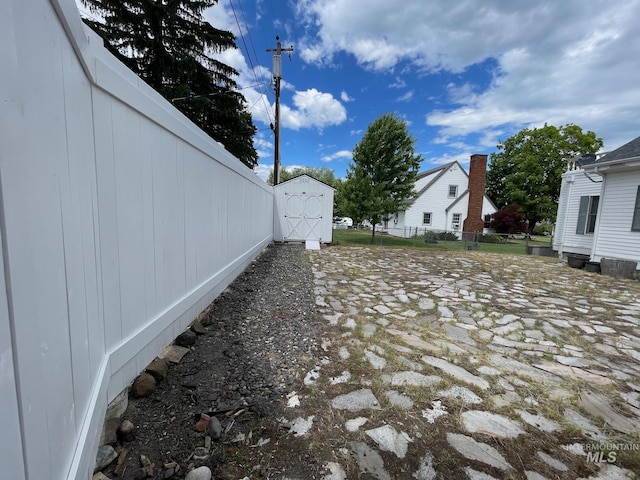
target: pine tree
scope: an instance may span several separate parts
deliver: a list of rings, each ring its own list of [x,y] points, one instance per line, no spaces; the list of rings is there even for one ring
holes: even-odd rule
[[[102,36],[108,48],[152,87],[169,100],[190,119],[215,140],[223,144],[227,150],[252,169],[256,165],[258,156],[252,141],[256,130],[242,94],[237,91],[237,85],[234,79],[238,74],[235,69],[215,59],[212,55],[236,47],[235,38],[231,32],[217,29],[204,20],[202,11],[216,4],[218,0],[81,0],[91,11],[101,16],[104,21],[84,20],[87,24]]]

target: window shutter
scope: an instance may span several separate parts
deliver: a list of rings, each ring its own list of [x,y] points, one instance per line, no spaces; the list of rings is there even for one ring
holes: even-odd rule
[[[581,196],[580,201],[578,217],[576,230],[576,234],[584,234],[585,232],[586,219],[589,205],[589,196]]]
[[[638,186],[636,197],[632,226],[631,230],[634,231],[640,231],[640,186]]]

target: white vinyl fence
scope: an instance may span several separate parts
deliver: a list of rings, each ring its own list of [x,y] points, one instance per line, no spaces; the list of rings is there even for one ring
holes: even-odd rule
[[[0,2],[0,222],[2,254],[0,258],[0,459],[3,478],[37,480],[90,479],[106,405],[247,266],[273,238],[273,190],[190,122],[107,52],[100,38],[83,27],[74,0],[7,0]]]

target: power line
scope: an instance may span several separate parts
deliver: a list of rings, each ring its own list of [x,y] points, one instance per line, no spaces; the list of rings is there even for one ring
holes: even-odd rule
[[[230,5],[233,13],[244,48],[247,54],[247,58],[256,83],[257,84],[261,84],[258,78],[252,57],[246,42],[241,25],[239,20],[232,0],[228,0]],[[267,104],[264,99],[267,95],[267,93],[263,91],[259,91],[264,95],[259,95],[262,101],[269,120],[271,120],[271,113],[270,108]],[[245,25],[246,25],[250,43],[256,59],[258,58],[255,51],[250,33],[250,30],[246,21],[246,17],[244,17]],[[242,5],[240,2],[240,7],[242,11],[244,16],[244,10],[242,9]]]

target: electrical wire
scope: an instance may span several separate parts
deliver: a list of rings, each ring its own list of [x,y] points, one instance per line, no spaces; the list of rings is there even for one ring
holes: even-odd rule
[[[242,40],[249,64],[253,74],[256,84],[263,85],[259,80],[257,75],[255,66],[244,35],[236,10],[233,4],[233,0],[229,0],[230,5]],[[272,119],[272,114],[270,106],[265,101],[265,97],[267,97],[267,93],[263,91],[260,91],[261,94],[259,98],[262,100],[267,116],[271,122],[275,122]],[[240,2],[240,8],[242,11],[244,20],[252,50],[256,59],[258,58],[255,49],[250,33],[250,30],[244,14],[244,10]]]

